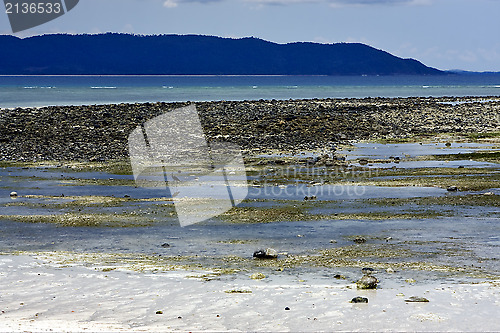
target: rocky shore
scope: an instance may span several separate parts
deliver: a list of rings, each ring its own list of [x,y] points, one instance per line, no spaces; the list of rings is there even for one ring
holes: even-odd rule
[[[482,133],[500,130],[500,97],[472,97],[444,98],[391,98],[335,99],[235,101],[201,102],[196,104],[208,140],[226,141],[238,144],[246,154],[261,153],[272,150],[289,151],[320,149],[330,150],[339,143],[351,140],[376,139],[401,139],[419,135],[446,133]],[[0,109],[0,160],[27,162],[47,160],[60,161],[76,160],[81,161],[106,161],[128,158],[127,137],[138,125],[156,116],[190,103],[159,103],[70,106],[31,108]]]

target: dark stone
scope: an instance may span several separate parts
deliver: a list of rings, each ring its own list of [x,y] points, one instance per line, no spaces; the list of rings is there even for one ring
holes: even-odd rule
[[[285,310],[290,310],[290,308],[289,307],[285,307]]]
[[[447,191],[453,192],[458,191],[458,187],[454,186],[449,186],[447,189]]]
[[[166,243],[164,243],[160,246],[164,248],[169,248],[170,246],[170,244]]]
[[[253,255],[254,258],[263,259],[276,259],[278,256],[278,252],[275,250],[271,248],[266,248],[268,249],[260,249],[254,252]]]
[[[362,268],[362,273],[366,275],[369,275],[375,272],[375,269],[369,267],[366,267]]]
[[[358,244],[366,243],[366,238],[365,238],[361,236],[357,236],[353,239],[353,243],[354,242]]]
[[[368,299],[363,297],[357,296],[359,297],[355,297],[349,302],[352,303],[368,303]]]
[[[405,300],[405,302],[429,302],[429,300],[423,297],[413,296],[409,297],[411,298]]]
[[[356,282],[358,290],[359,289],[375,289],[377,288],[378,280],[376,277],[369,275],[364,275],[361,279]]]

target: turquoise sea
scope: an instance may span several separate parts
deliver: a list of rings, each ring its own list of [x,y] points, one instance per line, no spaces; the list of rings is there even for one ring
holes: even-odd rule
[[[233,100],[336,98],[389,97],[430,96],[434,97],[447,96],[500,96],[500,74],[451,74],[440,76],[262,76],[0,76],[0,108],[27,107],[54,105],[78,105],[116,103],[194,101]]]

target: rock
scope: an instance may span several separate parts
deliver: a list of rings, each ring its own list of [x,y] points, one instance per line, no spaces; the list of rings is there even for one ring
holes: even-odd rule
[[[330,240],[330,243],[334,244],[338,242],[335,240]]]
[[[266,278],[266,276],[262,273],[255,273],[251,275],[250,278],[254,280],[260,280]]]
[[[388,241],[393,239],[393,238],[389,236],[390,237],[387,237],[385,238],[386,242],[390,242]]]
[[[156,311],[156,314],[163,314],[163,312],[159,310],[160,311]]]
[[[349,302],[352,303],[368,303],[368,299],[363,297],[357,296],[359,297],[355,297]]]
[[[423,297],[413,296],[409,297],[411,298],[405,300],[405,302],[429,302],[429,300]]]
[[[451,143],[450,142],[446,142],[445,145],[447,147],[451,147]]]
[[[376,289],[377,287],[378,282],[379,282],[377,278],[373,276],[369,275],[364,275],[361,279],[356,282],[358,290],[359,289]]]
[[[366,238],[365,238],[361,236],[357,236],[353,239],[353,243],[354,242],[358,244],[361,244],[366,243]]]
[[[271,248],[266,248],[268,249],[261,249],[254,252],[253,255],[254,258],[263,259],[276,259],[278,256],[278,252],[275,250]]]
[[[454,186],[449,186],[447,189],[447,191],[453,192],[454,191],[458,191],[458,187]]]
[[[362,273],[366,275],[370,275],[376,272],[375,269],[369,267],[366,267],[362,268]]]
[[[340,274],[337,274],[333,276],[335,279],[346,279],[346,277],[345,276]]]
[[[14,191],[10,193],[10,197],[13,198],[17,198],[18,197],[18,193]]]
[[[164,243],[160,246],[164,248],[169,248],[170,246],[170,244],[166,243]]]
[[[389,268],[386,269],[386,272],[389,273],[395,273],[395,270],[389,267]]]
[[[367,159],[360,159],[359,162],[360,165],[367,165],[369,163]]]
[[[285,311],[286,309],[287,311],[291,309],[289,307],[285,307]]]
[[[405,280],[405,282],[410,283],[415,283],[416,281],[416,280],[412,278],[409,278]]]

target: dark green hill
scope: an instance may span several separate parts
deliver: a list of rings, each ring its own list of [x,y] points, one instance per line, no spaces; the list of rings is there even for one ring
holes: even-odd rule
[[[170,35],[144,36],[109,33],[96,35],[69,35],[61,34],[37,36],[22,39],[6,35],[0,36],[0,75],[39,74],[144,74],[157,75],[161,74],[238,75],[414,75],[428,75],[443,74],[439,70],[428,67],[413,59],[402,59],[385,52],[363,44],[353,43],[324,44],[314,43],[300,43],[278,44],[255,38],[234,39],[199,35]]]

